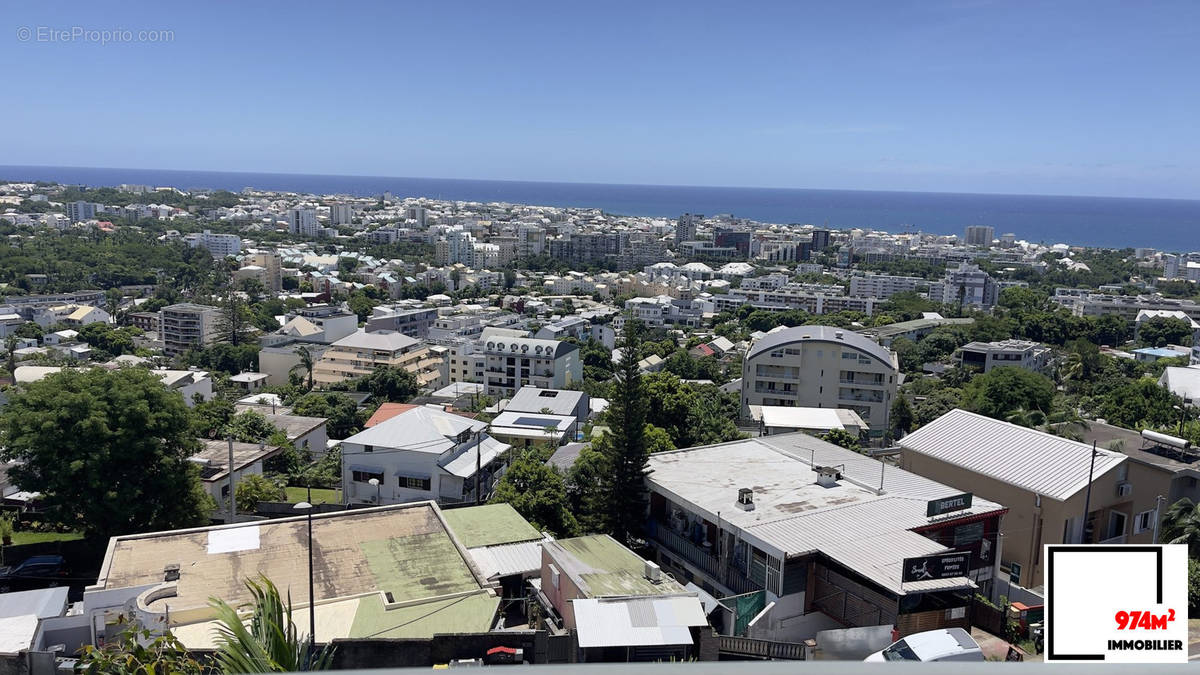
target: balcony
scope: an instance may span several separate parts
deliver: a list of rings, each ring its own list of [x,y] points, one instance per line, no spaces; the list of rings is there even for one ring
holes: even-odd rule
[[[747,578],[738,570],[730,568],[722,576],[720,561],[711,551],[693,543],[688,539],[656,521],[652,520],[647,524],[650,537],[673,555],[684,560],[698,569],[710,578],[727,587],[736,594],[747,593],[763,589],[763,587]]]

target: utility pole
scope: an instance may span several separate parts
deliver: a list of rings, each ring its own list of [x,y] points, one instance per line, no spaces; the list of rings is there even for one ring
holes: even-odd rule
[[[234,443],[232,434],[227,434],[228,454],[228,465],[227,469],[228,473],[229,505],[229,523],[236,523],[236,501],[234,461]]]
[[[476,471],[475,472],[475,505],[479,505],[481,501],[480,486],[481,460],[481,450],[479,436],[479,432],[475,432]]]
[[[1090,508],[1090,498],[1092,487],[1095,458],[1097,454],[1096,445],[1096,441],[1094,441],[1091,450],[1088,485],[1086,491],[1085,502],[1081,527],[1080,543],[1086,543],[1084,540],[1087,534],[1087,530],[1088,516]]]
[[[1161,520],[1162,518],[1161,507],[1166,500],[1161,494],[1156,497],[1155,518],[1153,533],[1153,539],[1152,543],[1156,544],[1160,543],[1159,539]]]

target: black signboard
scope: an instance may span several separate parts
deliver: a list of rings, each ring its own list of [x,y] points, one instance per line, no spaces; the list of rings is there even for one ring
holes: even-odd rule
[[[927,517],[931,517],[950,512],[971,508],[973,496],[971,492],[929,501],[927,507]]]
[[[969,572],[969,563],[970,553],[957,552],[945,554],[903,559],[902,581],[907,582],[942,579],[967,576]]]

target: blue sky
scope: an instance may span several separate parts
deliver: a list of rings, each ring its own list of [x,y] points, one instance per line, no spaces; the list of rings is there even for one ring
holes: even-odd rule
[[[419,2],[8,3],[0,45],[8,96],[0,111],[0,163],[562,181],[1200,198],[1200,75],[1200,2],[917,2],[454,2]],[[171,31],[169,43],[39,42],[38,27]]]

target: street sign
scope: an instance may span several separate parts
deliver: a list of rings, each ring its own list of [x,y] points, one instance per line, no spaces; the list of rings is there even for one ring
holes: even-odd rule
[[[949,497],[931,500],[927,503],[927,517],[931,517],[954,511],[964,510],[970,508],[972,504],[973,493],[964,493]]]
[[[968,575],[970,553],[958,552],[938,555],[903,559],[902,582],[943,579]]]

